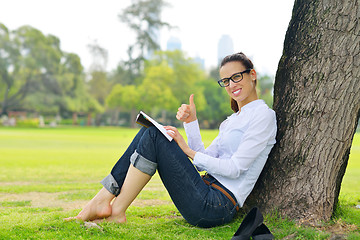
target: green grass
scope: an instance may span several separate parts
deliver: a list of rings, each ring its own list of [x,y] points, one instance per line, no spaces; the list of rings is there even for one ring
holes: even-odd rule
[[[0,206],[3,207],[18,207],[31,206],[31,201],[2,201],[4,202],[0,202]]]
[[[63,222],[63,218],[77,214],[83,205],[96,194],[101,187],[99,181],[108,174],[114,164],[135,135],[138,130],[123,128],[68,128],[50,129],[0,128],[0,239],[230,239],[240,224],[243,216],[238,216],[231,224],[209,229],[203,229],[191,226],[183,219],[172,203],[158,176],[155,175],[127,212],[128,223],[120,225],[109,223],[100,224],[101,229],[93,228],[86,228],[82,222]],[[317,228],[299,226],[293,221],[280,218],[276,212],[265,216],[265,222],[278,239],[290,236],[294,239],[329,239],[332,235],[330,231],[341,227],[340,233],[346,230],[347,239],[360,239],[359,231],[360,223],[360,210],[355,207],[360,204],[360,134],[356,134],[351,151],[349,163],[344,177],[340,195],[340,201],[333,220]],[[218,131],[208,130],[201,132],[207,146],[216,135]]]

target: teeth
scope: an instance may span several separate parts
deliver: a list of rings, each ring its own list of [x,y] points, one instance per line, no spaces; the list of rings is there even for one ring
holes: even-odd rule
[[[240,92],[240,88],[239,90],[233,92],[234,94],[238,94]]]

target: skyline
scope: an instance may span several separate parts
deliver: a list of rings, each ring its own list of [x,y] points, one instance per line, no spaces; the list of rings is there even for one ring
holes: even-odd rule
[[[284,38],[291,16],[293,1],[281,0],[270,2],[263,0],[255,0],[250,3],[236,0],[210,1],[201,0],[195,1],[186,0],[180,1],[171,0],[167,1],[173,6],[163,9],[162,20],[178,28],[170,30],[162,29],[160,33],[160,41],[161,49],[165,51],[167,42],[170,37],[178,37],[181,41],[182,49],[190,57],[194,58],[199,57],[205,59],[205,68],[215,67],[217,63],[217,48],[218,42],[222,35],[228,35],[232,38],[234,46],[234,52],[242,51],[252,59],[258,72],[275,75],[278,63],[282,53]],[[126,52],[127,48],[134,39],[134,34],[128,30],[126,26],[118,20],[118,13],[130,4],[130,0],[117,1],[113,0],[107,0],[105,4],[97,0],[79,0],[75,1],[67,0],[57,1],[35,0],[31,1],[21,0],[14,0],[5,2],[0,10],[0,22],[13,31],[22,25],[29,25],[41,31],[46,35],[51,34],[57,36],[61,42],[62,51],[77,53],[80,57],[83,65],[87,71],[93,60],[86,45],[96,42],[108,51],[109,55],[107,71],[114,69],[119,62],[127,58]],[[277,9],[270,12],[269,9]]]

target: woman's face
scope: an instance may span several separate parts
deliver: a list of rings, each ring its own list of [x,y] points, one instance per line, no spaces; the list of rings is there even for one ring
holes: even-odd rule
[[[238,104],[239,108],[240,108],[250,102],[258,99],[255,86],[256,74],[254,68],[248,73],[243,73],[243,79],[239,82],[235,83],[232,81],[230,81],[230,85],[225,88],[229,96],[235,100]],[[230,78],[233,74],[241,72],[246,70],[242,63],[237,61],[233,61],[227,63],[220,68],[220,79],[226,78]]]

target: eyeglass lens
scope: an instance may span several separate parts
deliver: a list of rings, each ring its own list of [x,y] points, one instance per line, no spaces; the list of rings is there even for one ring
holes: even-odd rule
[[[240,73],[236,74],[232,76],[229,78],[224,79],[220,81],[221,85],[226,87],[226,86],[230,85],[230,78],[233,82],[237,83],[235,82],[238,82],[242,80],[242,75],[243,74]]]

